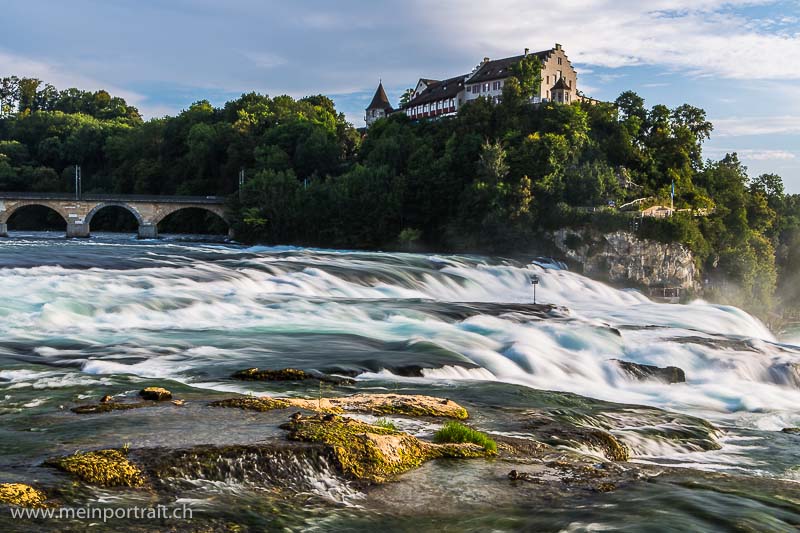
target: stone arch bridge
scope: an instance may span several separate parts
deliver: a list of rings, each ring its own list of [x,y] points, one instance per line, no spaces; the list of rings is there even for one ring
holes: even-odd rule
[[[47,207],[58,213],[67,222],[67,237],[90,237],[90,222],[98,212],[106,207],[117,206],[127,210],[135,217],[138,223],[138,238],[158,238],[158,224],[166,217],[174,212],[189,208],[199,208],[215,214],[228,224],[231,238],[232,231],[224,209],[225,198],[213,196],[198,197],[182,196],[99,195],[89,194],[76,199],[74,195],[63,193],[0,193],[0,236],[8,236],[8,219],[20,208],[33,205]]]

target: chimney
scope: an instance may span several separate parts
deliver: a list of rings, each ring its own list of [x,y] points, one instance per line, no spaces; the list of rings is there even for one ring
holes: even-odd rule
[[[557,50],[561,50],[562,48],[561,44],[557,43],[555,45],[555,49]]]
[[[483,59],[483,63],[486,63],[490,61],[490,58],[488,57],[484,57]]]
[[[529,53],[529,48],[526,47],[524,50],[524,54],[526,57]]]

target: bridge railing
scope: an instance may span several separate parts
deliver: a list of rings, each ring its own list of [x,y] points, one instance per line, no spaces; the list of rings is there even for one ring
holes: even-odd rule
[[[157,195],[137,195],[115,194],[81,194],[80,201],[134,202],[173,203],[202,204],[206,204],[217,205],[225,203],[226,198],[219,196],[179,196]],[[13,200],[58,200],[75,201],[75,193],[53,193],[31,192],[0,192],[0,199]]]

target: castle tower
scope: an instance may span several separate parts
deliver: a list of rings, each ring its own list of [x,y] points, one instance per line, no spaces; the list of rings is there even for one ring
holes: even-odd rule
[[[366,109],[365,120],[367,127],[371,126],[375,121],[389,115],[394,111],[383,88],[381,80],[370,104]]]
[[[552,101],[560,103],[571,103],[570,97],[571,91],[571,86],[567,83],[563,77],[560,77],[550,91]]]

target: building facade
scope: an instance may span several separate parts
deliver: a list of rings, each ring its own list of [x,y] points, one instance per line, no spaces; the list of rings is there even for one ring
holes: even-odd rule
[[[532,103],[553,101],[567,104],[579,100],[593,101],[581,94],[577,88],[577,73],[560,44],[556,44],[553,48],[531,54],[527,48],[522,55],[494,60],[486,57],[469,73],[442,80],[424,78],[420,78],[409,101],[398,110],[413,119],[433,118],[456,114],[461,106],[472,100],[483,97],[495,102],[499,102],[506,82],[513,74],[513,67],[528,55],[536,55],[542,64],[540,93],[533,96]],[[387,115],[385,108],[376,109],[376,99],[383,88],[380,84],[376,96],[367,111],[366,123],[369,127],[383,109],[383,116]]]

